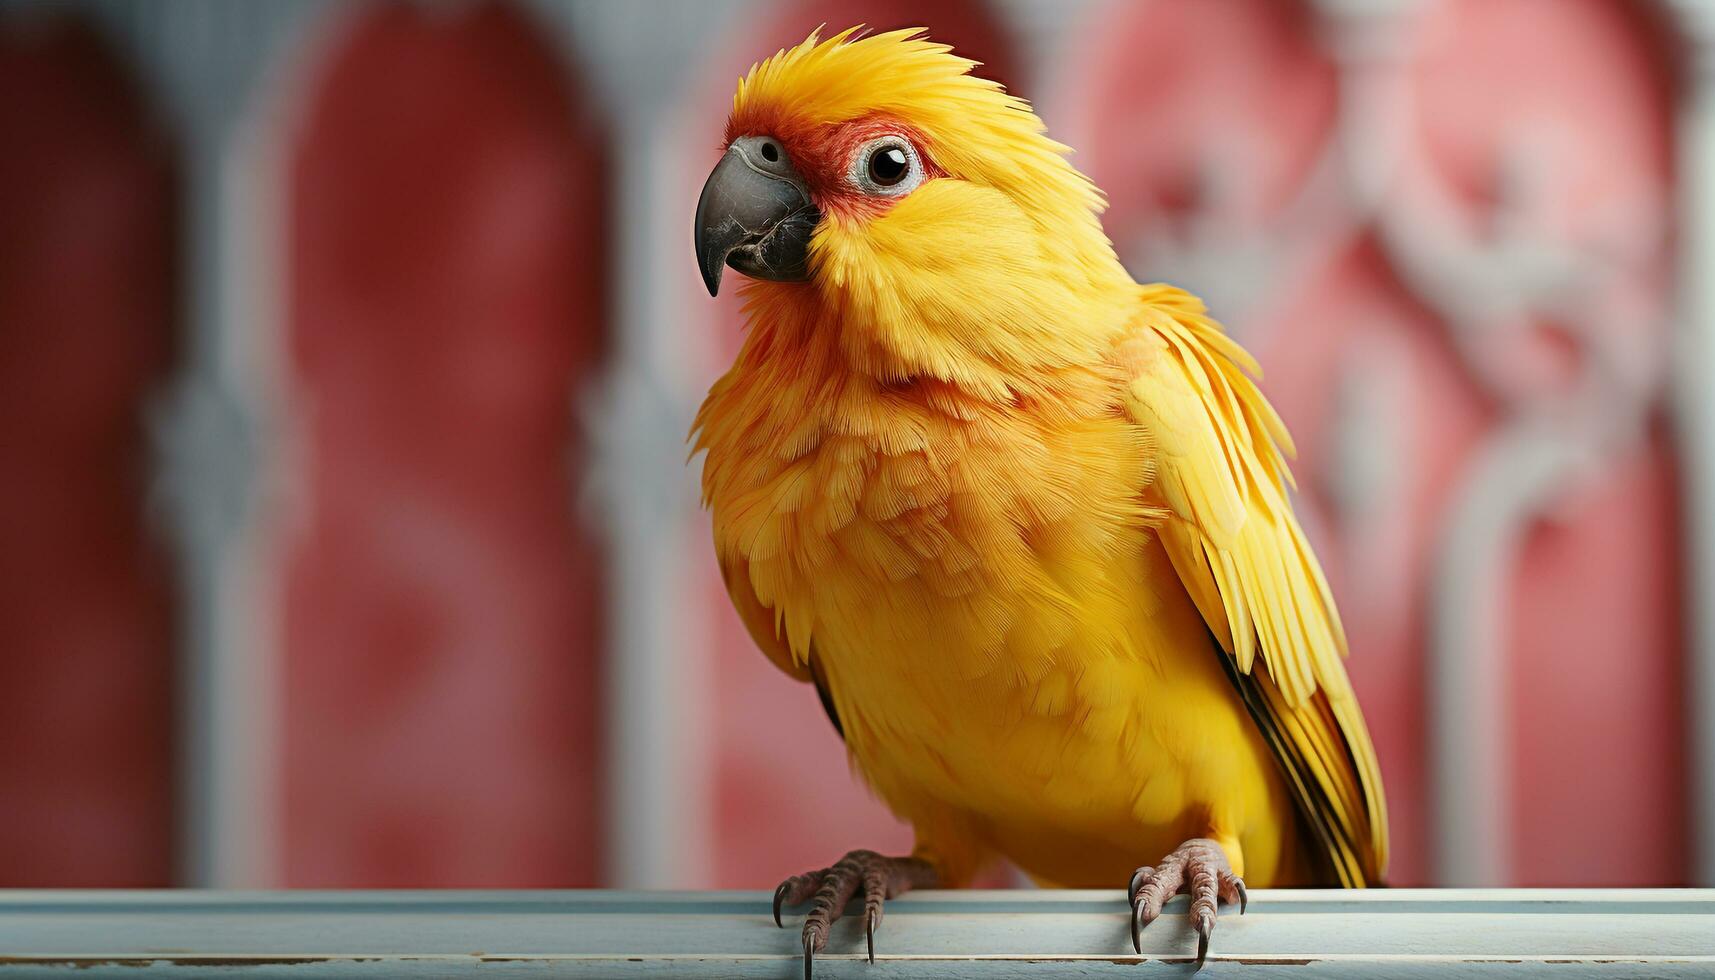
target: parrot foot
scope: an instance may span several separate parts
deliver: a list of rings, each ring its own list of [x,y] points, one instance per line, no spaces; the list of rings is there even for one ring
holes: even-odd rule
[[[806,917],[802,932],[805,978],[811,978],[814,955],[826,946],[832,924],[842,916],[849,901],[861,892],[864,902],[863,919],[870,963],[874,963],[874,935],[881,922],[884,901],[915,888],[935,886],[938,878],[935,868],[922,859],[909,857],[887,857],[868,850],[853,850],[831,867],[787,878],[776,890],[773,899],[773,913],[776,924],[783,927],[781,916],[782,907],[800,904],[813,898],[812,908]]]
[[[1185,889],[1191,895],[1190,918],[1199,938],[1196,967],[1201,968],[1207,956],[1211,934],[1215,924],[1218,900],[1238,904],[1242,916],[1247,904],[1246,888],[1241,878],[1234,873],[1224,852],[1216,841],[1201,838],[1186,841],[1154,867],[1141,867],[1134,872],[1128,890],[1132,913],[1131,933],[1135,949],[1141,954],[1141,930],[1158,917],[1166,900]]]

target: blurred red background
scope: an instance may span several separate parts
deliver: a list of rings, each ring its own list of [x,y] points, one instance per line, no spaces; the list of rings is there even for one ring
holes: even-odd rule
[[[1202,292],[1268,369],[1264,385],[1299,440],[1300,504],[1353,636],[1352,671],[1382,755],[1396,842],[1393,883],[1682,884],[1693,880],[1693,771],[1687,674],[1685,507],[1681,446],[1671,393],[1683,28],[1668,6],[1612,0],[1435,0],[1387,13],[1279,0],[1164,0],[1087,4],[807,0],[752,4],[524,6],[492,1],[461,6],[142,5],[117,18],[94,7],[21,3],[1,10],[0,167],[0,796],[0,885],[587,886],[763,887],[854,847],[905,849],[910,835],[858,786],[812,692],[773,671],[728,611],[683,456],[690,411],[740,340],[736,302],[703,296],[687,246],[691,206],[717,151],[733,80],[753,61],[823,25],[924,26],[1037,105],[1112,201],[1105,226],[1140,280],[1168,279]],[[162,406],[185,380],[212,377],[242,405],[242,453]],[[189,531],[211,468],[242,470],[242,514],[218,541]],[[233,24],[260,67],[202,62],[167,17]],[[222,109],[186,97],[219,69],[247,80]],[[207,277],[230,284],[213,314],[184,301]],[[210,564],[246,574],[214,582],[184,570]]]

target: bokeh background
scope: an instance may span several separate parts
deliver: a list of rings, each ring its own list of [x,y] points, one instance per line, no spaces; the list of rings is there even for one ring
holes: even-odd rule
[[[1715,885],[1715,878],[1715,278],[1715,10],[1701,0],[1135,0],[382,2],[0,0],[0,885],[764,887],[853,847],[906,848],[910,835],[855,783],[815,697],[757,656],[724,600],[685,454],[690,414],[740,340],[734,298],[703,295],[690,250],[690,217],[740,71],[819,25],[925,26],[1031,100],[1112,199],[1105,225],[1140,280],[1171,279],[1203,293],[1267,367],[1264,386],[1300,440],[1298,505],[1341,600],[1392,806],[1396,884]]]

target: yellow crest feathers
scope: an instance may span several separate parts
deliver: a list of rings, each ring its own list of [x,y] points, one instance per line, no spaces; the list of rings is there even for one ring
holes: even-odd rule
[[[826,127],[873,115],[895,118],[925,134],[930,155],[951,176],[1001,188],[1028,210],[1076,221],[1101,234],[1094,217],[1106,204],[1099,190],[1066,160],[1070,148],[1047,137],[1045,126],[1026,100],[1007,92],[999,83],[970,73],[979,63],[954,54],[950,46],[930,40],[916,27],[860,37],[860,27],[851,27],[824,40],[814,31],[803,41],[756,64],[739,82],[733,103],[732,126],[735,131],[751,131],[788,121],[794,128]]]

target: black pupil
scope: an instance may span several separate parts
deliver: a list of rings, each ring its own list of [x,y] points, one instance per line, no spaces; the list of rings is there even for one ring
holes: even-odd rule
[[[779,152],[777,147],[771,142],[764,142],[761,146],[760,151],[763,158],[768,162],[776,162],[779,157]]]
[[[871,179],[880,186],[891,186],[900,182],[908,173],[908,156],[903,148],[896,146],[887,146],[879,149],[872,154],[869,160],[869,170]]]

